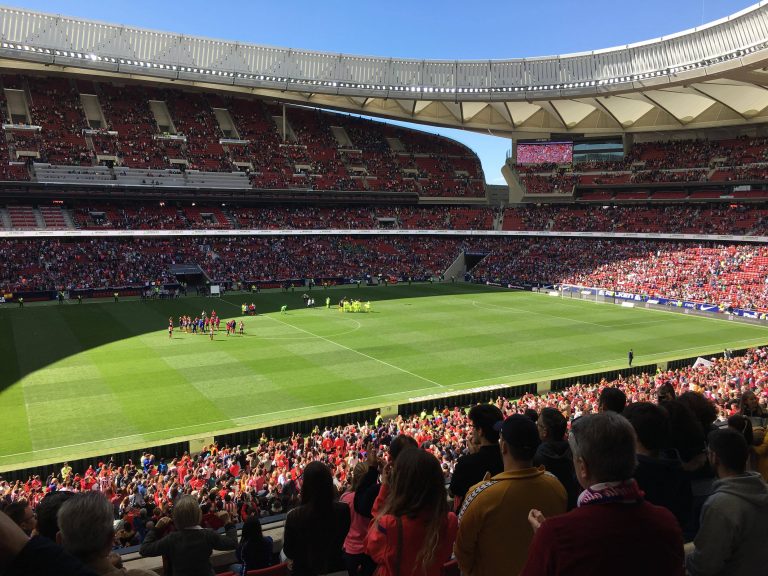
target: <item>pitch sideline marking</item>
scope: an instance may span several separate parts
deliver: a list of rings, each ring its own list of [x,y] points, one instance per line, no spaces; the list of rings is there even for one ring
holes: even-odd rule
[[[129,435],[53,447],[43,448],[31,451],[3,455],[0,459],[29,454],[42,453],[50,451],[108,442],[133,438],[141,438],[148,435],[188,429],[196,425],[189,425],[133,434]],[[446,388],[446,386],[423,377],[391,364],[345,346],[341,344],[270,316],[266,317],[306,333],[312,337],[319,338],[346,349],[431,383],[441,388]],[[545,369],[537,371],[523,372],[477,380],[460,382],[446,385],[451,389],[469,384],[491,381],[516,376],[525,376],[548,371],[552,369]],[[401,391],[389,394],[364,397],[316,405],[312,408],[317,408],[377,398],[384,398],[395,395],[401,394]],[[261,416],[271,416],[303,409],[302,407],[266,413]],[[235,418],[198,424],[205,426],[240,420]],[[672,352],[680,352],[701,349],[701,346],[675,350]],[[604,327],[606,326],[557,316],[564,319]],[[636,357],[637,360],[658,356],[669,353],[665,352],[645,357]],[[580,367],[593,365],[599,367],[598,363],[586,363],[570,367]],[[433,389],[433,386],[408,391],[415,392]],[[522,309],[493,305],[497,307],[524,312]],[[745,339],[731,342],[734,343],[751,342],[756,339]],[[220,300],[239,309],[238,305],[221,298]],[[472,305],[482,309],[473,299]],[[721,320],[725,319],[703,317],[706,319]],[[545,315],[547,314],[534,312],[534,314]],[[654,313],[663,311],[649,310]]]
[[[356,398],[310,406],[301,407],[269,412],[264,414],[233,418],[202,423],[137,433],[129,435],[121,436],[52,447],[38,449],[24,452],[8,454],[3,454],[0,459],[23,455],[88,445],[111,442],[117,440],[122,440],[132,438],[143,439],[146,435],[159,434],[179,430],[185,430],[199,426],[206,426],[230,422],[235,424],[237,420],[246,420],[255,416],[259,416],[270,417],[276,415],[302,410],[308,408],[325,407],[348,403],[387,397],[401,394],[404,392],[394,392],[385,394]],[[434,386],[420,388],[412,391],[406,391],[406,393],[423,391],[436,389]]]
[[[28,454],[32,454],[101,443],[105,443],[117,440],[123,440],[129,438],[140,438],[146,435],[157,434],[178,430],[183,430],[191,428],[197,425],[188,425],[133,434],[129,435],[53,447],[43,448],[37,450],[1,455],[0,459]],[[458,386],[507,378],[511,376],[523,376],[547,371],[540,370],[500,376],[477,380],[461,382],[447,385],[451,388]],[[383,395],[370,396],[316,405],[311,408],[316,408],[378,398],[384,398],[400,394],[400,391]],[[254,416],[200,423],[199,426],[216,424],[251,418]],[[266,413],[260,416],[270,416],[304,409],[309,407],[294,408]],[[408,391],[408,393],[434,389],[434,387],[426,387]],[[702,347],[695,347],[676,350],[673,352],[679,352],[700,349]],[[750,342],[755,339],[744,339],[732,343]],[[595,363],[575,365],[573,367],[596,365]],[[662,353],[655,355],[650,355],[651,358],[666,353]],[[635,357],[641,359],[646,357]]]
[[[483,382],[485,382],[514,377],[525,376],[556,370],[556,368],[549,368],[540,370],[525,372],[518,372],[510,374],[482,379],[462,382],[447,385],[448,387],[461,386]],[[702,350],[702,346],[679,349],[654,354],[634,356],[634,360],[647,361],[660,356],[666,356],[680,352]],[[563,367],[565,369],[577,368],[591,366],[596,368],[600,368],[602,364],[609,364],[615,360],[604,360],[606,361],[571,365]],[[739,340],[729,342],[729,344],[734,344],[754,342],[755,338]],[[635,362],[639,366],[641,363]]]

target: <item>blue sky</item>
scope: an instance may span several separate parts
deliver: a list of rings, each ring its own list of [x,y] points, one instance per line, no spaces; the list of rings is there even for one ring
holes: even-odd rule
[[[442,0],[371,2],[343,2],[338,0],[277,2],[264,0],[236,0],[214,3],[209,0],[135,0],[127,1],[59,0],[29,0],[17,5],[10,0],[9,4],[29,9],[161,30],[269,45],[365,55],[438,59],[494,59],[561,54],[609,47],[648,39],[680,31],[726,16],[753,4],[755,0],[646,0],[639,2],[624,0],[488,0],[481,2]],[[456,130],[419,127],[460,140],[475,150],[482,160],[487,180],[491,183],[504,183],[499,172],[510,144],[507,139]]]

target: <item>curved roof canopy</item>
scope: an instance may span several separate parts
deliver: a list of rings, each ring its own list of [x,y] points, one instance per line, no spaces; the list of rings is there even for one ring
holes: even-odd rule
[[[100,75],[192,85],[371,115],[481,131],[490,130],[499,135],[575,132],[588,134],[674,130],[768,122],[768,0],[763,1],[729,17],[687,31],[631,45],[567,55],[505,60],[465,61],[411,60],[347,55],[278,48],[153,31],[10,8],[0,8],[0,67]]]

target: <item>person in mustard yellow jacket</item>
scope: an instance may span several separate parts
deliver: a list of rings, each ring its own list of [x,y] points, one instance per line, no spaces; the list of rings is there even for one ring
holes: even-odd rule
[[[459,515],[459,529],[454,550],[463,576],[486,576],[504,574],[514,575],[520,572],[525,564],[533,534],[528,521],[528,513],[532,507],[540,510],[546,508],[548,517],[565,513],[567,509],[567,492],[558,479],[542,467],[533,467],[533,459],[540,441],[536,424],[526,416],[516,413],[494,427],[500,434],[499,440],[504,468],[503,472],[473,486],[468,491]]]

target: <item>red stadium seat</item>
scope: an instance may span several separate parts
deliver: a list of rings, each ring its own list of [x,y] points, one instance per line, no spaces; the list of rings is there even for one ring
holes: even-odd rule
[[[288,567],[288,563],[283,562],[277,565],[262,569],[256,570],[251,570],[246,573],[246,576],[287,576],[289,572]]]

